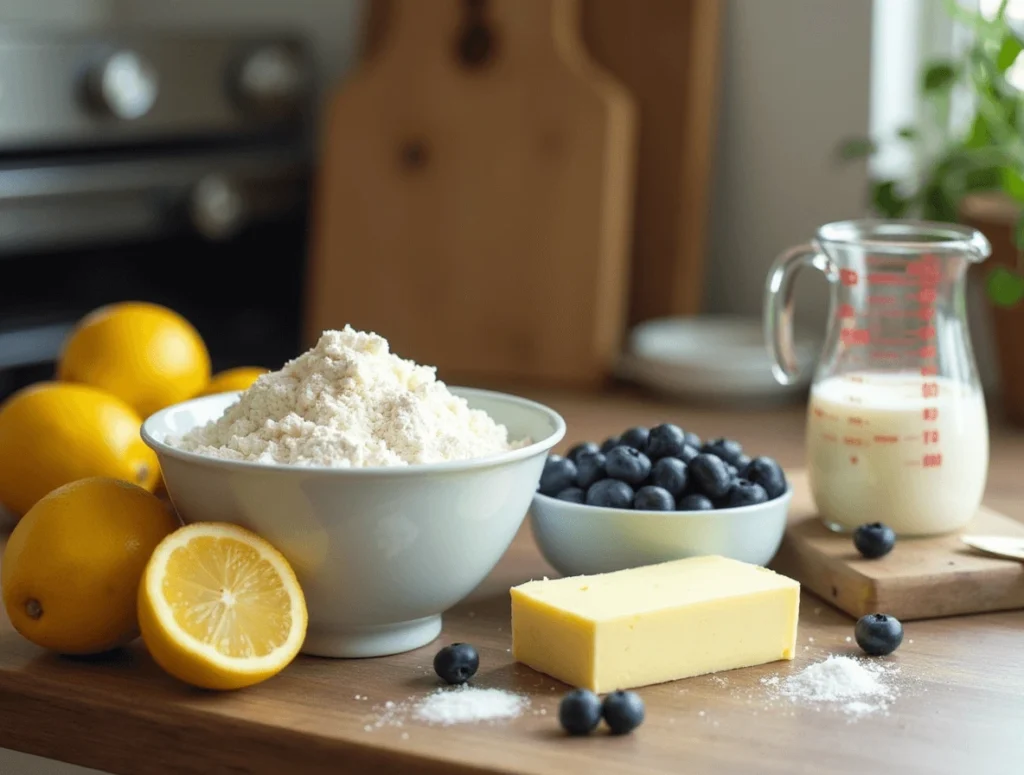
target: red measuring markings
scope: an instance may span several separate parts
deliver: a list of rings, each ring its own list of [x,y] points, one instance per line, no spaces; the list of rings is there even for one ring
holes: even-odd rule
[[[902,353],[895,351],[888,351],[883,350],[879,351],[874,351],[870,354],[872,359],[881,361],[888,360],[898,360],[904,357],[907,353]]]
[[[838,440],[836,434],[832,433],[825,433],[821,436],[827,441],[835,442]]]
[[[933,304],[937,298],[937,290],[933,288],[924,288],[909,296],[910,300],[916,301],[922,304]]]
[[[851,328],[847,328],[842,330],[840,337],[841,341],[847,345],[865,345],[870,343],[871,339],[870,331],[866,329]]]
[[[942,464],[942,457],[941,453],[937,453],[933,454],[927,454],[922,457],[922,465],[927,468],[932,467],[940,467]]]
[[[897,435],[885,435],[877,434],[873,436],[873,442],[880,444],[893,444],[898,443],[899,439]]]
[[[933,326],[924,326],[917,330],[916,335],[922,339],[932,339],[935,337],[936,331]]]
[[[848,419],[848,423],[852,425],[859,426],[867,425],[868,424],[863,418],[856,416],[849,416]]]
[[[918,352],[919,357],[924,359],[929,358],[934,358],[937,354],[937,348],[933,345],[927,345],[920,348]]]
[[[916,318],[924,320],[931,320],[934,316],[934,308],[930,307],[922,307],[918,309],[908,310],[883,310],[878,313],[879,317],[888,319],[901,318]]]
[[[930,444],[937,444],[939,441],[939,430],[925,430],[922,435],[923,442],[927,445]]]
[[[865,443],[862,438],[850,436],[845,436],[843,439],[843,444],[849,446],[861,446]]]
[[[859,279],[858,274],[855,270],[845,269],[840,269],[840,281],[843,286],[853,286],[857,284]]]
[[[939,396],[939,385],[934,382],[927,382],[922,384],[922,396],[925,398],[931,398]]]
[[[922,376],[928,377],[929,376],[936,376],[938,373],[938,368],[933,365],[927,365],[922,367],[920,371]]]
[[[916,278],[903,275],[880,272],[868,273],[868,281],[869,285],[884,286],[905,286],[918,285],[920,281]]]
[[[868,297],[868,304],[874,306],[887,306],[895,304],[897,300],[895,296],[883,295],[872,295]]]
[[[924,421],[934,421],[938,419],[939,412],[938,408],[932,407],[924,408],[922,414]]]
[[[838,313],[839,317],[843,318],[850,317],[855,317],[856,313],[852,305],[848,304],[842,304],[839,308]]]

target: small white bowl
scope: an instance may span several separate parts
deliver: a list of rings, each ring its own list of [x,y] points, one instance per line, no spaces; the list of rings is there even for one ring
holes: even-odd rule
[[[251,529],[275,545],[292,564],[305,593],[310,618],[304,653],[333,657],[371,657],[407,651],[427,644],[441,632],[441,613],[460,601],[490,573],[513,539],[525,517],[549,451],[565,434],[565,422],[554,410],[521,398],[487,391],[451,388],[453,392],[506,426],[512,439],[530,438],[530,446],[486,458],[402,467],[351,468],[303,467],[224,460],[176,449],[164,442],[168,436],[179,435],[218,417],[239,397],[237,392],[203,397],[162,410],[144,421],[141,436],[157,453],[170,499],[185,522],[213,521],[230,522]]]
[[[641,511],[590,506],[563,501],[537,493],[531,507],[531,525],[542,554],[562,575],[570,576],[602,573],[696,556],[719,555],[762,566],[767,565],[777,552],[783,538],[792,491],[791,486],[784,495],[768,502],[751,506],[709,511],[677,512]]]

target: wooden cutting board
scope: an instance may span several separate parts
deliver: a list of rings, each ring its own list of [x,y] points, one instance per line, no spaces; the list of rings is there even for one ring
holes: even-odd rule
[[[801,471],[791,477],[794,493],[786,535],[779,553],[772,564],[773,568],[795,579],[822,598],[855,617],[875,612],[887,613],[903,620],[912,620],[1009,609],[1024,608],[1024,563],[980,554],[964,545],[957,534],[930,538],[899,540],[891,554],[877,560],[865,560],[856,552],[850,536],[831,532],[821,524],[814,506],[805,472]],[[983,506],[963,534],[1024,536],[1024,524]]]
[[[624,333],[629,271],[628,260],[635,154],[635,110],[627,92],[588,58],[582,45],[578,0],[393,0],[385,30],[379,31],[372,55],[337,91],[329,105],[318,186],[306,329],[311,341],[322,329],[350,324],[386,335],[397,353],[436,366],[446,381],[516,379],[578,385],[598,383],[610,372]]]

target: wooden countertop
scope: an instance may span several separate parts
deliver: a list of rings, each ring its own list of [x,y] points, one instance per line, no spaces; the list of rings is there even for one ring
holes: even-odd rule
[[[854,723],[837,711],[771,702],[761,677],[792,672],[830,653],[851,653],[852,620],[809,594],[803,596],[797,660],[642,689],[649,717],[633,737],[569,739],[559,733],[556,708],[565,686],[510,661],[508,586],[553,571],[541,560],[525,528],[493,574],[472,597],[446,616],[442,641],[467,640],[480,649],[482,665],[475,684],[524,692],[531,697],[531,712],[511,723],[434,728],[415,723],[374,728],[385,703],[431,692],[437,685],[430,667],[437,644],[404,655],[370,660],[299,659],[281,675],[260,686],[228,695],[195,691],[162,674],[139,644],[104,658],[72,659],[46,654],[19,638],[5,621],[0,630],[0,746],[124,774],[189,773],[331,773],[360,771],[445,773],[670,772],[733,774],[806,773],[1020,773],[1024,750],[1024,611],[908,623],[903,647],[891,659],[899,665],[901,692],[886,715],[869,716]],[[802,464],[802,411],[730,413],[674,407],[631,396],[587,398],[551,394],[536,396],[565,413],[573,439],[601,437],[630,425],[672,420],[702,435],[727,435],[743,440],[753,452],[774,455],[788,467]],[[1024,437],[994,429],[989,505],[1023,519]]]

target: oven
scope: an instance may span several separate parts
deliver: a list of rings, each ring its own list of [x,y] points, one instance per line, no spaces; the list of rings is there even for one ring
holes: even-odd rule
[[[139,300],[161,303],[186,316],[199,330],[209,347],[215,371],[239,365],[277,366],[299,349],[311,158],[311,106],[314,66],[302,39],[288,35],[123,31],[49,33],[37,30],[0,28],[0,398],[24,384],[52,376],[54,360],[68,331],[85,312],[114,301]]]

